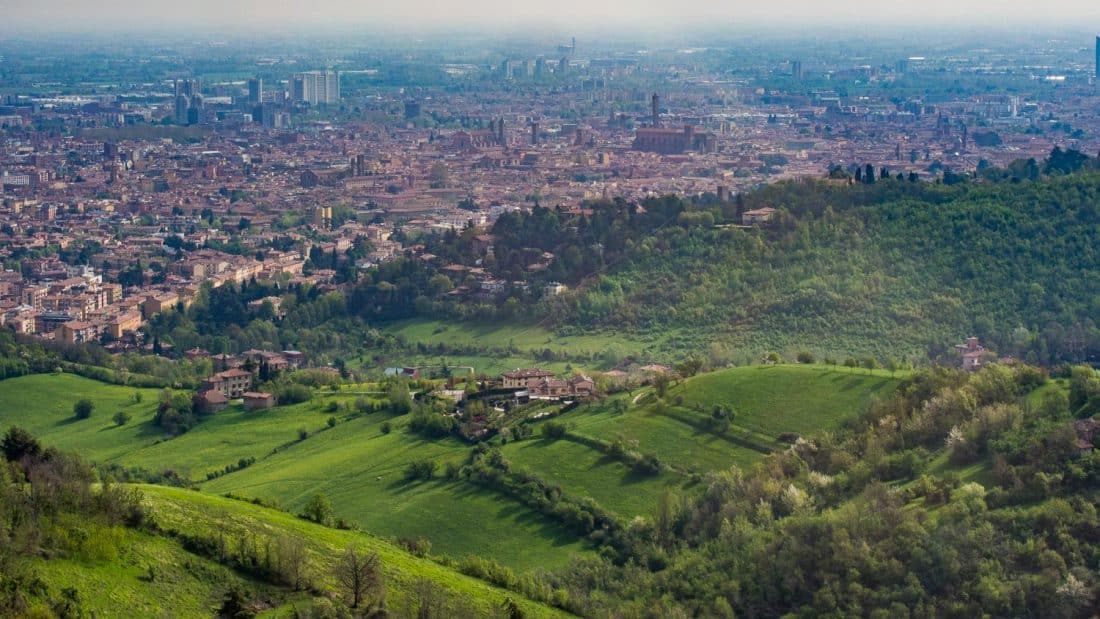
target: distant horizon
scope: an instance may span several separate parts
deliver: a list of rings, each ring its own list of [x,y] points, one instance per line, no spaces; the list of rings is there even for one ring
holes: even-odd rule
[[[653,34],[669,38],[685,38],[695,34],[757,30],[773,33],[809,25],[828,33],[850,32],[868,35],[867,26],[897,32],[932,29],[947,32],[981,26],[986,32],[1009,31],[1025,34],[1039,30],[1100,33],[1100,3],[1077,0],[1052,0],[1041,5],[1021,2],[927,0],[919,5],[880,5],[848,0],[826,4],[802,0],[774,0],[768,3],[716,2],[709,0],[682,0],[677,3],[564,0],[551,4],[516,5],[504,0],[472,0],[462,4],[419,0],[406,0],[400,3],[345,0],[289,0],[277,4],[259,0],[192,0],[186,4],[161,0],[102,0],[94,3],[75,0],[39,0],[6,8],[0,35],[6,37],[52,33],[181,32],[202,28],[212,33],[256,34],[266,32],[338,32],[384,30],[394,34],[436,33],[450,31],[500,33],[501,29],[529,30],[534,37],[552,32]]]

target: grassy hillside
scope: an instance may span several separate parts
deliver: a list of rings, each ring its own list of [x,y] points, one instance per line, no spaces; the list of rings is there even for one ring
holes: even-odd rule
[[[289,535],[304,541],[308,555],[307,573],[316,588],[338,590],[332,568],[348,545],[378,554],[382,562],[387,607],[398,616],[413,616],[419,601],[417,588],[433,582],[440,600],[454,612],[474,612],[487,617],[499,612],[505,598],[512,598],[529,617],[554,617],[564,613],[412,554],[367,534],[331,529],[253,504],[190,491],[154,486],[140,486],[153,518],[163,530],[212,539],[222,535],[231,542],[246,534],[260,540]],[[74,588],[85,612],[96,617],[210,617],[231,585],[250,591],[266,610],[260,617],[285,617],[295,609],[308,609],[314,601],[308,592],[293,592],[255,579],[204,556],[186,551],[178,540],[168,535],[117,527],[111,530],[117,549],[111,556],[78,556],[31,559],[30,565],[53,592]]]
[[[489,616],[496,612],[506,596],[515,599],[530,617],[548,617],[562,614],[546,606],[528,601],[512,592],[507,592],[426,559],[416,557],[387,542],[363,533],[327,528],[284,513],[243,502],[193,491],[153,486],[141,486],[142,490],[161,527],[195,535],[207,536],[223,534],[230,538],[245,533],[268,537],[288,534],[305,542],[315,579],[328,586],[335,586],[331,568],[345,548],[352,545],[377,553],[382,561],[386,586],[387,606],[401,617],[414,613],[414,590],[418,582],[426,579],[445,589],[467,607]]]
[[[648,390],[579,407],[557,419],[571,427],[570,435],[604,441],[622,439],[639,453],[656,455],[667,466],[658,476],[643,475],[584,442],[567,438],[555,441],[540,439],[510,443],[503,450],[514,466],[527,469],[569,491],[596,499],[601,505],[626,518],[637,515],[652,516],[659,496],[666,491],[692,493],[701,488],[690,475],[728,469],[732,464],[746,469],[762,459],[767,451],[786,447],[775,439],[783,432],[808,433],[820,429],[834,429],[846,419],[852,419],[873,398],[887,396],[899,382],[885,373],[850,372],[818,366],[759,366],[727,369],[697,376],[672,387],[661,405]],[[738,412],[729,430],[719,434],[706,426],[706,414],[716,405],[730,405]],[[626,412],[618,412],[615,399],[626,402]]]
[[[488,556],[516,570],[563,566],[575,554],[588,555],[592,548],[575,532],[505,495],[458,478],[408,482],[403,473],[411,462],[430,458],[442,469],[449,463],[461,466],[469,460],[471,447],[455,439],[425,440],[405,429],[409,418],[379,413],[351,417],[339,412],[337,426],[327,428],[328,402],[349,402],[358,396],[349,391],[315,396],[312,402],[252,413],[232,407],[209,418],[185,434],[167,440],[151,422],[157,392],[144,391],[141,404],[132,403],[134,391],[69,375],[39,375],[0,381],[0,426],[22,424],[45,443],[81,452],[88,460],[141,467],[157,473],[170,468],[212,494],[233,493],[277,503],[297,513],[316,492],[331,500],[336,516],[380,536],[430,540],[433,554],[461,557],[472,554]],[[822,366],[753,366],[702,374],[672,386],[661,403],[649,389],[587,404],[560,417],[571,429],[570,438],[554,441],[537,438],[503,444],[503,455],[518,469],[529,471],[574,497],[590,497],[625,521],[637,515],[652,516],[660,496],[667,491],[688,495],[701,489],[697,475],[738,465],[745,469],[782,445],[775,440],[783,432],[805,433],[835,427],[875,397],[886,395],[898,381],[881,372],[835,370]],[[641,473],[596,446],[619,438],[639,453],[655,455],[665,466],[657,476]],[[718,434],[705,424],[715,405],[731,406],[736,412],[732,427]],[[81,397],[89,397],[97,406],[91,420],[75,421],[71,404]],[[254,456],[252,466],[206,481],[206,473]],[[131,423],[117,428],[109,418],[120,407],[134,414]],[[298,439],[298,428],[309,430],[308,439]],[[27,400],[20,393],[40,394]]]
[[[715,403],[726,403],[734,408],[736,415],[733,423],[739,426],[774,437],[785,432],[804,434],[824,429],[834,429],[846,418],[850,418],[873,397],[888,395],[898,382],[890,373],[881,371],[835,369],[824,366],[754,366],[720,371],[697,376],[670,390],[673,397],[683,395],[683,407],[690,408],[697,406],[707,412]]]
[[[185,434],[168,440],[152,422],[157,391],[144,390],[141,404],[132,403],[133,390],[65,374],[25,376],[0,382],[0,428],[19,424],[47,444],[75,451],[90,460],[143,468],[157,474],[169,468],[185,479],[204,481],[208,471],[218,471],[242,458],[258,458],[255,465],[204,485],[204,489],[219,493],[230,491],[279,503],[298,511],[314,493],[323,493],[334,503],[337,515],[374,533],[399,538],[427,538],[433,543],[433,552],[457,557],[485,553],[516,569],[565,564],[573,552],[587,552],[587,546],[564,529],[508,499],[479,488],[440,481],[416,484],[403,481],[403,469],[414,459],[460,462],[469,455],[469,447],[453,439],[430,442],[409,435],[404,431],[405,419],[379,414],[356,418],[327,429],[327,401],[351,401],[356,395],[317,396],[316,401],[251,413],[234,406],[209,418]],[[71,405],[84,396],[94,402],[97,408],[89,420],[75,420]],[[118,427],[109,418],[120,408],[134,417],[126,426]],[[312,437],[298,441],[298,428],[307,428]],[[380,429],[387,423],[393,428],[388,435]]]
[[[374,533],[395,537],[426,538],[432,542],[433,552],[459,557],[469,554],[484,554],[516,569],[556,566],[567,562],[571,553],[584,551],[586,547],[568,531],[508,499],[476,487],[451,481],[405,482],[403,472],[410,461],[422,459],[460,463],[468,457],[469,447],[453,439],[426,441],[405,433],[405,419],[374,415],[354,419],[286,449],[245,469],[204,484],[202,489],[217,493],[230,492],[277,501],[293,509],[299,509],[314,493],[321,492],[333,502],[337,515]],[[388,435],[380,429],[387,421],[393,428]]]
[[[310,403],[276,408],[260,414],[233,407],[209,418],[190,432],[170,440],[152,422],[159,392],[155,390],[141,390],[102,383],[70,374],[51,374],[19,377],[0,382],[0,426],[20,425],[48,444],[62,446],[96,462],[116,463],[157,472],[172,468],[184,479],[204,479],[207,472],[218,470],[243,458],[264,456],[277,447],[297,440],[297,428],[304,428],[311,432],[324,427],[328,416],[320,413],[320,406]],[[78,421],[73,415],[73,404],[83,398],[89,399],[96,405],[92,418]],[[120,410],[131,414],[131,419],[125,426],[117,426],[111,417]],[[142,393],[141,403],[134,403],[134,393]]]
[[[151,443],[159,437],[148,423],[153,417],[157,404],[158,390],[120,387],[69,374],[39,374],[8,379],[0,382],[0,426],[20,425],[48,444],[60,446],[79,453],[92,460],[103,461],[115,460],[130,455],[137,446]],[[92,416],[85,420],[75,419],[73,412],[74,403],[86,397],[96,405]],[[127,426],[117,427],[111,417],[120,410],[128,413],[133,418]],[[135,402],[134,395],[140,393],[141,403]]]
[[[106,618],[146,617],[159,618],[210,617],[219,606],[226,591],[233,586],[252,592],[265,608],[258,617],[284,617],[295,609],[308,609],[312,603],[310,595],[303,592],[294,593],[241,574],[210,559],[188,552],[174,539],[135,530],[119,529],[117,533],[118,556],[106,559],[68,558],[34,559],[29,564],[53,592],[72,588],[78,593],[83,609],[91,616]]]

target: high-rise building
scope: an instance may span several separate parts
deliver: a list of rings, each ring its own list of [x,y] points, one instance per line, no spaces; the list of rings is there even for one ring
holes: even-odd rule
[[[201,93],[201,81],[192,77],[187,79],[177,79],[174,83],[176,96],[182,95],[187,97],[191,97]]]
[[[1096,61],[1095,73],[1097,78],[1100,79],[1100,36],[1096,36],[1096,47],[1095,49]]]
[[[323,104],[337,104],[340,99],[339,74],[331,69],[322,71],[313,71],[295,74],[292,80],[292,97],[297,102],[308,103],[312,105]]]
[[[261,78],[253,78],[248,80],[248,104],[256,105],[262,102],[263,94],[263,83]]]
[[[190,106],[190,101],[188,96],[180,94],[175,97],[174,108],[174,119],[177,124],[187,124],[187,120],[188,110]]]
[[[651,97],[651,127],[659,127],[659,118],[660,98],[657,93],[653,93]]]
[[[190,98],[190,106],[187,111],[187,124],[191,125],[203,122],[204,112],[204,103],[201,95],[196,94]]]
[[[794,60],[790,62],[791,66],[791,71],[792,77],[796,80],[802,80],[803,76],[803,69],[802,62],[798,60]]]

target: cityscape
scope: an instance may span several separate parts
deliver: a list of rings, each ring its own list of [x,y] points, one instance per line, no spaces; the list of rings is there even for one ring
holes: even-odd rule
[[[1100,118],[1100,9],[1082,2],[867,5],[781,0],[771,3],[503,3],[195,0],[191,3],[44,0],[0,9],[0,617],[437,618],[1027,617],[1092,618],[1100,606]]]
[[[143,321],[166,305],[191,303],[201,286],[281,277],[284,282],[334,285],[337,272],[309,261],[317,250],[354,272],[411,252],[424,258],[420,236],[473,226],[486,232],[501,213],[543,206],[576,211],[592,200],[712,194],[721,202],[766,183],[863,169],[934,183],[1048,155],[1053,148],[1100,153],[1100,37],[1085,53],[1087,40],[1036,40],[1028,46],[899,48],[875,42],[855,61],[806,46],[795,59],[775,47],[749,60],[738,47],[626,50],[571,40],[504,54],[475,48],[450,57],[436,49],[404,55],[397,70],[387,65],[386,54],[351,49],[339,63],[275,50],[251,56],[238,49],[216,71],[238,79],[211,77],[183,60],[197,50],[166,48],[142,69],[148,82],[128,73],[91,78],[76,70],[44,79],[35,68],[58,61],[50,44],[5,49],[0,114],[4,137],[0,168],[3,202],[0,250],[6,266],[0,296],[3,323],[18,332],[75,342],[110,339],[116,347],[139,345]],[[67,263],[51,248],[88,254]],[[483,275],[475,284],[488,290],[495,282]]]

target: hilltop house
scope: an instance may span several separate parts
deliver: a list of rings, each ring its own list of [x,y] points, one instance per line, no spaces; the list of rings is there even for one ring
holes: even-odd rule
[[[540,381],[553,378],[554,373],[538,368],[532,369],[517,369],[510,372],[506,372],[502,374],[502,383],[504,388],[533,389]]]
[[[246,392],[242,394],[245,407],[249,410],[256,410],[272,408],[276,405],[276,400],[273,394],[261,392]]]
[[[968,337],[965,344],[959,344],[955,346],[961,357],[961,367],[966,370],[975,371],[979,369],[983,364],[985,349],[979,342],[978,337]]]
[[[244,370],[234,368],[214,374],[203,381],[202,390],[217,390],[228,398],[239,398],[252,387],[253,374]]]
[[[770,220],[774,216],[776,209],[769,207],[763,207],[763,208],[746,211],[742,214],[742,225],[753,225],[766,222]]]
[[[211,388],[196,393],[193,399],[194,404],[199,411],[208,414],[216,413],[224,408],[228,405],[229,400],[223,393],[216,389]]]
[[[511,372],[507,372],[502,375],[502,384],[505,389],[521,389],[529,391],[531,396],[545,398],[555,398],[591,395],[595,390],[595,383],[591,378],[585,375],[577,375],[567,380],[556,379],[551,371],[537,369],[518,369]]]

